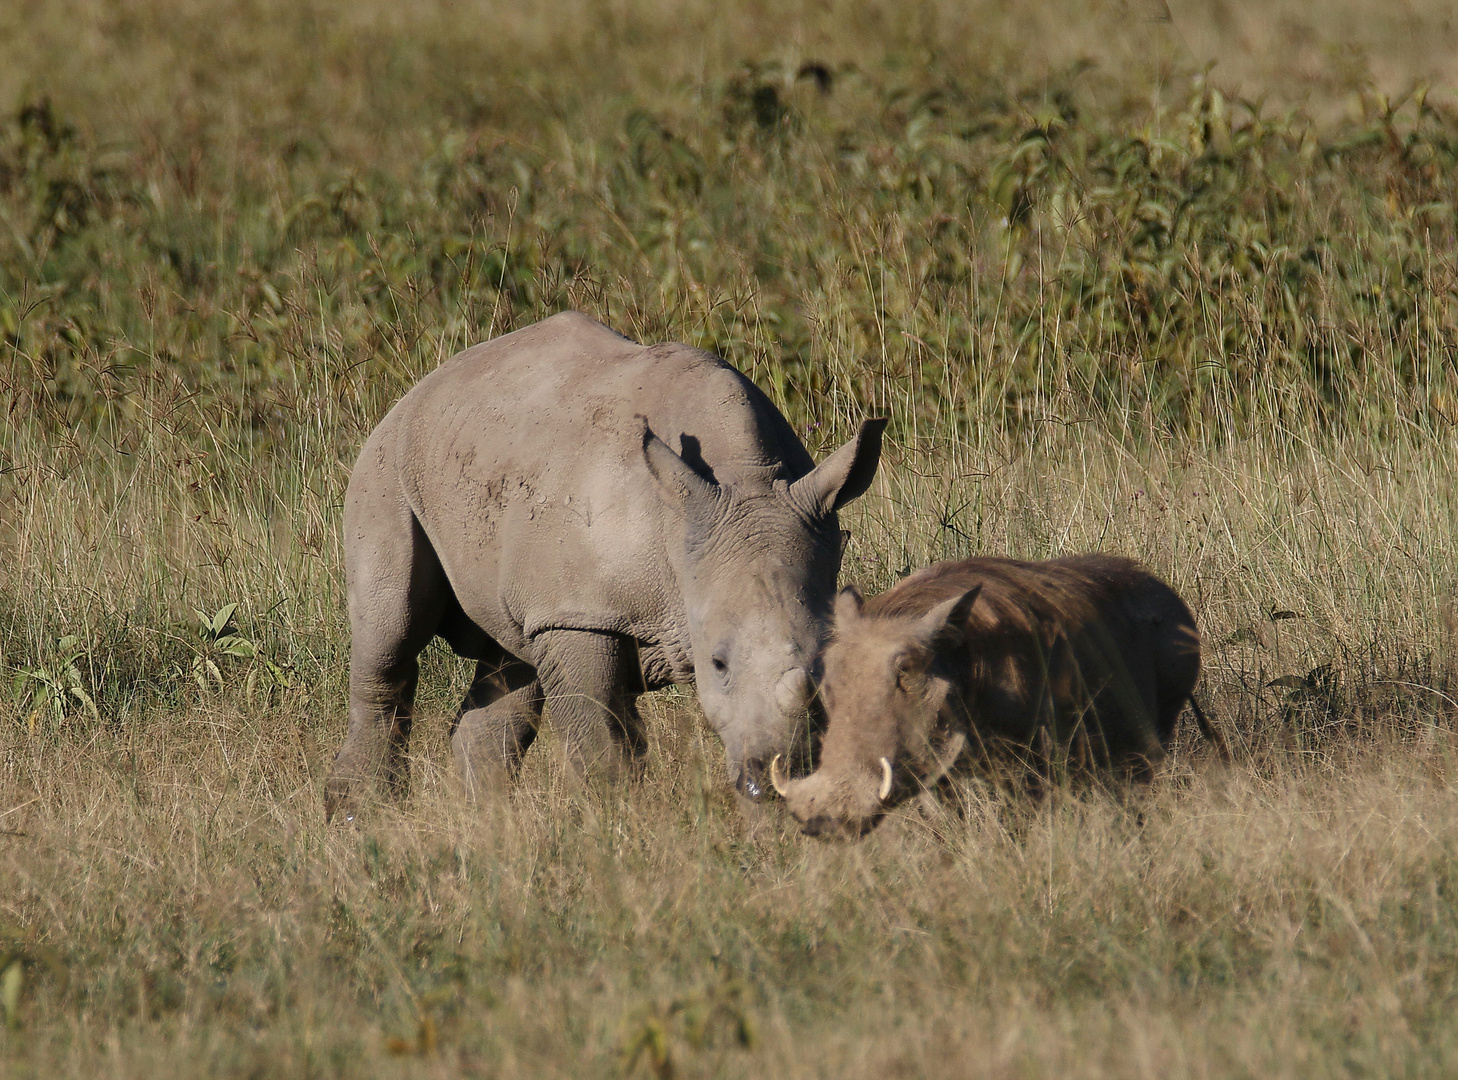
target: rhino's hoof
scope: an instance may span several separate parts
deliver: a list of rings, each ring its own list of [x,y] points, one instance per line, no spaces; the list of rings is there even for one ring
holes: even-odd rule
[[[356,815],[356,808],[346,785],[335,782],[331,782],[326,788],[324,803],[324,822],[328,824],[338,815],[342,816],[343,820],[348,823],[352,823]]]

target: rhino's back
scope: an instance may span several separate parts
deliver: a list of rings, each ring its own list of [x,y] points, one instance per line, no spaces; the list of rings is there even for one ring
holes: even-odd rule
[[[417,455],[464,437],[479,446],[479,433],[490,430],[494,444],[521,462],[576,468],[601,459],[605,447],[599,442],[562,445],[559,438],[608,437],[618,449],[617,460],[639,466],[640,417],[646,417],[657,433],[678,449],[681,435],[690,435],[716,478],[761,483],[777,477],[796,478],[813,468],[813,462],[786,421],[757,387],[724,361],[704,351],[674,342],[644,347],[579,312],[566,312],[461,352],[415,386],[396,407],[411,453]]]
[[[384,422],[396,425],[396,469],[403,492],[436,552],[467,615],[510,650],[530,657],[530,637],[547,628],[610,630],[651,641],[674,637],[683,624],[679,587],[681,524],[660,497],[642,459],[642,422],[714,479],[752,485],[800,477],[814,464],[783,417],[756,387],[726,363],[700,350],[677,344],[643,346],[578,313],[565,313],[460,353],[412,389]]]

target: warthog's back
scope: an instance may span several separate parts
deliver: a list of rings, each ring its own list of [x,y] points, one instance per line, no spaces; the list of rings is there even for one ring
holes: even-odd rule
[[[981,585],[981,591],[968,616],[964,642],[948,671],[959,671],[969,701],[981,714],[973,719],[1019,741],[1028,738],[1039,719],[1040,684],[1048,694],[1058,727],[1089,723],[1099,726],[1110,756],[1159,758],[1199,673],[1199,639],[1191,612],[1173,589],[1131,559],[1095,554],[1032,562],[998,558],[976,558],[928,567],[867,602],[867,615],[897,618],[924,614],[943,601]]]

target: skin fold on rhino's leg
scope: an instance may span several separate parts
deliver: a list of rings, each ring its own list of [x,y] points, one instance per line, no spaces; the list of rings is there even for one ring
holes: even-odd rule
[[[452,744],[468,798],[475,797],[514,781],[524,754],[535,739],[542,716],[543,690],[533,667],[503,653],[499,656],[482,659],[452,728]]]
[[[554,732],[561,738],[569,761],[581,776],[611,778],[637,771],[647,750],[646,733],[635,700],[643,688],[635,641],[617,634],[553,629],[537,635],[538,672]]]

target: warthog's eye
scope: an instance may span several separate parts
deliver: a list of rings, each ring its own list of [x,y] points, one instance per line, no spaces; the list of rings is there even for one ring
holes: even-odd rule
[[[915,666],[913,657],[908,654],[900,654],[894,658],[893,663],[896,681],[897,689],[904,692],[910,688],[911,676]]]

